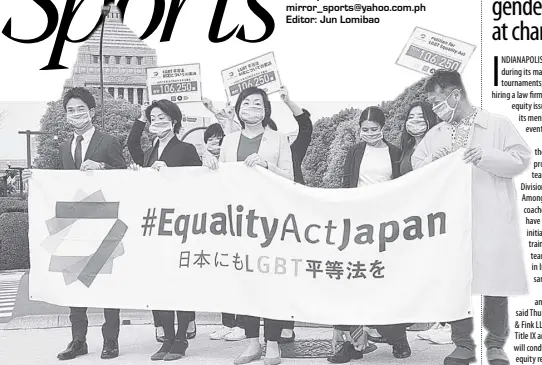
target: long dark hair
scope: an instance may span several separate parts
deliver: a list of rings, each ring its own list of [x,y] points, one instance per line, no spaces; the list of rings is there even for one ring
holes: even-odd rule
[[[271,104],[268,97],[267,93],[263,90],[259,88],[255,87],[251,87],[242,91],[239,96],[236,102],[235,109],[236,114],[241,125],[244,130],[245,124],[239,116],[239,111],[242,103],[248,96],[252,95],[257,94],[261,95],[263,100],[265,112],[264,121],[263,119],[262,126],[265,128],[268,124],[271,114]]]
[[[182,125],[182,113],[178,105],[166,99],[155,101],[150,105],[146,108],[145,113],[147,119],[150,124],[151,118],[151,111],[155,108],[159,108],[162,112],[170,117],[174,123],[173,126],[173,130],[175,134],[178,134],[180,129]]]
[[[427,102],[423,101],[419,101],[412,104],[408,109],[404,118],[403,126],[403,130],[401,138],[401,147],[402,153],[399,162],[401,162],[408,156],[410,156],[415,146],[415,137],[408,132],[406,128],[406,123],[408,119],[409,115],[413,108],[417,107],[421,107],[424,118],[427,124],[427,128],[426,133],[438,123],[437,117],[433,111],[431,105]]]

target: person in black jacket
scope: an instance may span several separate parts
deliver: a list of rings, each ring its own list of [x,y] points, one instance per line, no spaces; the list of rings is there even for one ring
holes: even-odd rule
[[[361,142],[351,147],[348,151],[344,165],[343,188],[353,188],[366,186],[391,180],[400,176],[399,165],[401,157],[401,150],[386,141],[383,136],[383,128],[386,120],[384,112],[378,107],[371,106],[365,109],[362,113],[359,120]],[[407,324],[393,324],[395,325],[376,326],[376,328],[388,344],[392,345],[394,358],[405,358],[410,356],[411,352],[406,335]],[[351,326],[334,326],[334,342],[344,334],[347,340],[340,351],[327,359],[332,363],[346,363],[353,359],[359,359],[363,357],[363,351],[354,348],[352,336],[350,336]]]
[[[181,127],[182,113],[177,105],[167,100],[160,100],[153,103],[144,110],[141,120],[135,121],[127,141],[129,151],[136,165],[132,168],[145,167],[151,167],[158,170],[165,167],[201,166],[202,163],[194,146],[179,140],[176,135]],[[164,341],[158,352],[151,356],[151,360],[164,360],[169,361],[181,358],[185,353],[188,347],[187,334],[188,325],[195,317],[195,312],[177,311],[178,328],[176,334],[174,325],[175,317],[175,311],[152,311],[155,318],[155,325],[160,324],[164,330]],[[141,139],[147,120],[151,122],[149,131],[157,136],[152,147],[144,152],[141,146]]]
[[[77,87],[67,91],[63,99],[63,105],[68,123],[73,127],[73,133],[68,140],[60,145],[60,168],[66,170],[79,170],[84,171],[95,170],[126,169],[126,164],[120,144],[116,138],[108,134],[101,132],[94,127],[92,120],[95,114],[96,100],[86,88]],[[72,339],[67,348],[56,357],[60,360],[69,360],[88,353],[88,346],[86,340],[88,325],[87,308],[79,307],[70,307],[70,317],[72,335]],[[104,312],[105,322],[102,327],[102,333],[104,342],[101,359],[110,359],[118,357],[119,353],[118,339],[120,328],[120,310],[106,308]],[[30,170],[25,170],[23,174],[23,181],[28,180],[32,175]]]

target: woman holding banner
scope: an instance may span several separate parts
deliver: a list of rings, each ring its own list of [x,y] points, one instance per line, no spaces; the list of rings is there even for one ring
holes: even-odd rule
[[[391,180],[400,176],[400,170],[401,150],[386,141],[383,135],[383,129],[386,120],[384,112],[378,107],[372,106],[365,109],[362,113],[359,120],[361,142],[351,147],[347,154],[344,165],[343,188],[351,188],[362,187]],[[349,326],[334,326],[333,345],[341,338],[346,337],[345,343],[339,351],[327,359],[332,363],[346,363],[354,359],[362,358],[364,352],[370,352],[366,348],[367,344],[365,332],[361,330],[361,326],[353,329]],[[376,326],[376,328],[388,344],[392,345],[394,358],[407,358],[412,354],[407,340],[405,323],[396,325]]]
[[[129,151],[136,164],[130,167],[136,171],[140,166],[152,168],[158,170],[169,167],[194,166],[201,166],[202,163],[194,146],[190,144],[179,141],[176,135],[181,127],[182,113],[177,105],[167,100],[159,100],[142,110],[141,120],[135,121],[127,141]],[[178,326],[177,332],[175,334],[175,311],[152,311],[155,319],[155,326],[162,325],[164,332],[163,344],[157,353],[151,355],[151,360],[164,360],[168,361],[180,359],[185,353],[188,347],[187,332],[189,325],[195,318],[194,312],[176,311]],[[141,138],[147,121],[151,121],[149,131],[157,136],[152,147],[144,152],[141,146]],[[195,336],[195,323],[193,332]]]
[[[241,131],[226,135],[223,141],[219,161],[206,160],[205,165],[212,169],[217,169],[220,162],[243,162],[250,167],[260,166],[288,179],[293,180],[293,165],[290,147],[286,136],[270,129],[266,128],[271,117],[271,106],[266,92],[258,88],[253,87],[245,90],[240,94],[235,106],[235,110],[243,129]],[[246,337],[250,340],[249,345],[242,355],[235,360],[234,364],[246,364],[260,359],[263,354],[259,341],[260,317],[243,316]],[[267,344],[266,356],[263,362],[267,365],[276,365],[281,363],[281,357],[278,342],[280,338],[283,321],[264,319],[264,334]]]

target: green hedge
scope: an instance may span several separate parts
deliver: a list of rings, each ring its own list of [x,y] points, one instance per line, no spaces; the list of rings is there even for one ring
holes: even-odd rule
[[[28,214],[23,212],[16,212],[14,213],[8,213],[0,214],[0,270],[29,269],[30,265],[29,254],[29,248],[28,231],[29,227],[28,220]]]
[[[13,198],[0,198],[0,216],[1,214],[11,212],[9,213],[20,212],[28,212],[28,205],[26,201],[24,200]]]

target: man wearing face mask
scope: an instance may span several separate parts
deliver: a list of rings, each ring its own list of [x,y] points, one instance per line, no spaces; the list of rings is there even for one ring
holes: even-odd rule
[[[75,130],[69,140],[60,145],[60,158],[61,168],[67,170],[83,170],[126,169],[126,163],[119,143],[113,136],[97,131],[92,122],[95,112],[96,103],[91,93],[85,88],[77,87],[68,91],[63,98],[63,104],[68,122]],[[65,351],[58,354],[58,360],[68,360],[88,353],[88,347],[86,341],[86,336],[88,327],[87,308],[70,307],[70,318],[72,333],[72,340]],[[119,309],[104,309],[105,322],[102,327],[102,332],[104,340],[103,349],[101,355],[101,359],[109,359],[117,357],[119,353],[118,340],[120,326]],[[27,170],[22,178],[26,180],[31,177],[31,172]]]
[[[471,106],[469,102],[459,72],[439,70],[426,82],[426,90],[434,111],[443,122],[429,131],[412,156],[413,168],[420,168],[460,148],[465,148],[464,161],[473,165],[472,190],[473,293],[484,296],[483,323],[488,332],[485,342],[488,362],[492,365],[507,365],[509,361],[503,349],[509,334],[507,297],[528,294],[528,286],[524,266],[519,227],[514,178],[528,168],[532,153],[520,135],[508,119]],[[468,364],[476,361],[475,345],[472,338],[473,326],[472,317],[452,323],[452,338],[457,348],[444,361],[444,365]]]

